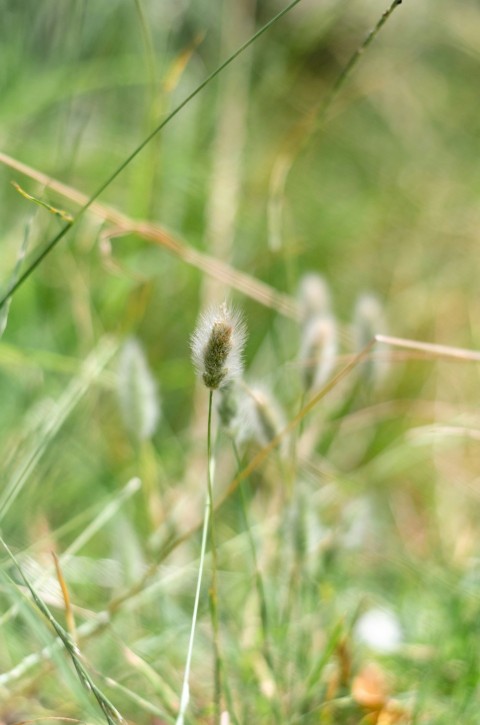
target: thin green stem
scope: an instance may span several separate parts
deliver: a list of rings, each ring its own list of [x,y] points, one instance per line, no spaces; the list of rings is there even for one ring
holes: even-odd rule
[[[190,674],[194,640],[198,613],[202,580],[207,544],[211,506],[211,497],[207,491],[204,515],[199,566],[194,604],[189,642],[180,702],[179,713],[176,721],[176,725],[183,725],[185,715],[189,702],[190,697],[189,686]],[[210,457],[208,460],[208,481],[210,478]],[[210,443],[208,443],[208,448],[210,447]]]
[[[178,105],[167,115],[105,180],[79,210],[71,222],[67,223],[54,238],[50,240],[36,253],[23,272],[17,279],[12,281],[0,299],[0,308],[26,280],[47,255],[52,251],[73,225],[77,223],[92,204],[150,142],[175,116],[228,66],[262,35],[274,25],[278,20],[289,12],[301,0],[292,0],[287,7],[278,13],[235,51],[210,74]]]
[[[218,565],[215,528],[213,490],[214,466],[214,458],[212,454],[212,413],[213,391],[211,390],[209,396],[208,421],[207,448],[208,470],[207,478],[208,488],[208,496],[210,504],[210,509],[212,513],[210,527],[210,547],[212,563],[211,585],[209,591],[210,611],[213,635],[214,655],[214,705],[215,713],[214,720],[219,724],[221,713],[222,677],[222,661],[220,652],[219,639],[218,596],[218,579],[217,577]]]
[[[401,4],[403,0],[393,0],[390,6],[381,16],[375,25],[365,38],[361,44],[352,55],[347,63],[342,70],[325,98],[319,119],[320,123],[324,119],[332,104],[335,99],[362,55],[375,39],[382,28],[397,7]]]
[[[185,715],[189,701],[189,683],[191,664],[201,587],[209,531],[212,557],[212,583],[209,591],[210,607],[212,622],[215,657],[215,706],[217,723],[220,717],[221,683],[221,662],[218,643],[218,620],[216,566],[216,554],[215,537],[213,517],[210,525],[210,520],[213,509],[213,475],[214,459],[212,455],[212,437],[211,433],[213,390],[209,394],[207,441],[207,493],[206,498],[199,567],[189,643],[180,703],[179,713],[177,718],[176,725],[183,725]]]

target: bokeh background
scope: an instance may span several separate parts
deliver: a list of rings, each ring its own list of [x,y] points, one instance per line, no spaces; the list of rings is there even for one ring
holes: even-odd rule
[[[480,170],[478,95],[480,10],[474,0],[403,0],[359,60],[324,114],[326,100],[341,72],[388,6],[380,0],[303,0],[269,29],[186,105],[101,194],[98,209],[88,210],[14,294],[0,347],[1,532],[61,622],[64,608],[49,554],[67,555],[64,571],[80,624],[95,629],[85,640],[85,656],[103,687],[131,722],[171,722],[179,693],[192,601],[198,538],[193,535],[164,562],[159,553],[169,536],[180,535],[200,519],[204,492],[206,401],[190,362],[189,339],[200,309],[227,296],[243,309],[248,324],[247,377],[270,386],[289,421],[298,411],[302,395],[296,294],[303,274],[320,273],[329,284],[341,342],[338,371],[355,350],[354,308],[361,293],[373,293],[383,306],[384,332],[397,337],[475,350],[479,344],[478,250]],[[353,394],[347,381],[335,387],[304,427],[329,432],[296,471],[315,515],[309,524],[313,541],[291,626],[284,628],[276,594],[290,586],[264,541],[281,536],[291,502],[278,493],[285,467],[273,460],[258,474],[251,492],[251,513],[276,628],[273,646],[281,671],[274,696],[257,658],[250,599],[253,570],[242,537],[236,498],[227,505],[222,525],[225,632],[238,722],[257,716],[263,722],[381,722],[392,722],[477,723],[478,719],[480,418],[478,365],[465,354],[455,361],[385,346],[378,353],[389,366],[380,386]],[[10,183],[73,216],[80,209],[73,192],[91,196],[167,113],[284,6],[280,1],[112,0],[108,2],[0,0],[0,210],[2,222],[1,284],[8,289],[23,244],[31,255],[62,229],[62,219],[20,194]],[[2,554],[0,722],[58,715],[102,721],[63,654],[26,666],[27,657],[53,641],[49,628],[10,580],[20,578]],[[122,406],[122,344],[133,336],[139,341],[155,382],[161,412],[152,432],[143,441]],[[393,612],[402,646],[387,654],[354,639],[355,622],[370,606]],[[209,722],[208,609],[205,604],[194,688],[198,702],[191,722]],[[225,438],[219,442],[222,490],[236,469]],[[372,709],[354,688],[355,676],[374,690],[381,706]],[[389,694],[400,699],[397,715],[385,715]],[[373,658],[381,668],[369,681],[364,668]],[[124,489],[134,475],[142,479],[141,490]],[[113,622],[99,626],[98,614],[107,610]]]

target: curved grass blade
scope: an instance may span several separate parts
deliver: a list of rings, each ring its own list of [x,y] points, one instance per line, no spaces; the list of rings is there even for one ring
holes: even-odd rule
[[[16,182],[12,181],[11,183],[18,193],[26,199],[35,203],[44,208],[52,214],[69,223],[73,221],[73,216],[64,210],[59,209],[49,204],[43,200],[27,192]]]

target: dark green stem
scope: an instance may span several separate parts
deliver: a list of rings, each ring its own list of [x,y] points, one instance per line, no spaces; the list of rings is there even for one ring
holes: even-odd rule
[[[393,0],[390,6],[381,16],[375,25],[362,43],[352,55],[349,60],[340,73],[325,99],[320,114],[320,122],[323,121],[334,100],[350,75],[350,74],[362,55],[375,39],[382,28],[397,7],[402,4],[402,0]]]

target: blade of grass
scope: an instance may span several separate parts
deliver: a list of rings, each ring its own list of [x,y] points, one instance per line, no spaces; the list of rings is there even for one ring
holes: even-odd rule
[[[11,181],[12,185],[21,196],[26,199],[35,203],[41,207],[45,209],[54,215],[59,217],[63,221],[71,222],[73,218],[72,219],[72,215],[65,211],[66,210],[59,209],[49,204],[45,201],[27,192],[16,182]]]
[[[425,355],[436,359],[441,358],[462,360],[468,362],[480,362],[480,352],[467,349],[406,339],[383,335],[378,334],[374,337],[377,342],[396,347],[413,350],[425,353]]]
[[[76,641],[76,627],[74,613],[72,608],[69,590],[63,574],[62,568],[58,557],[54,551],[52,551],[52,556],[56,571],[57,579],[61,587],[65,610],[65,618],[68,632],[73,641]]]

